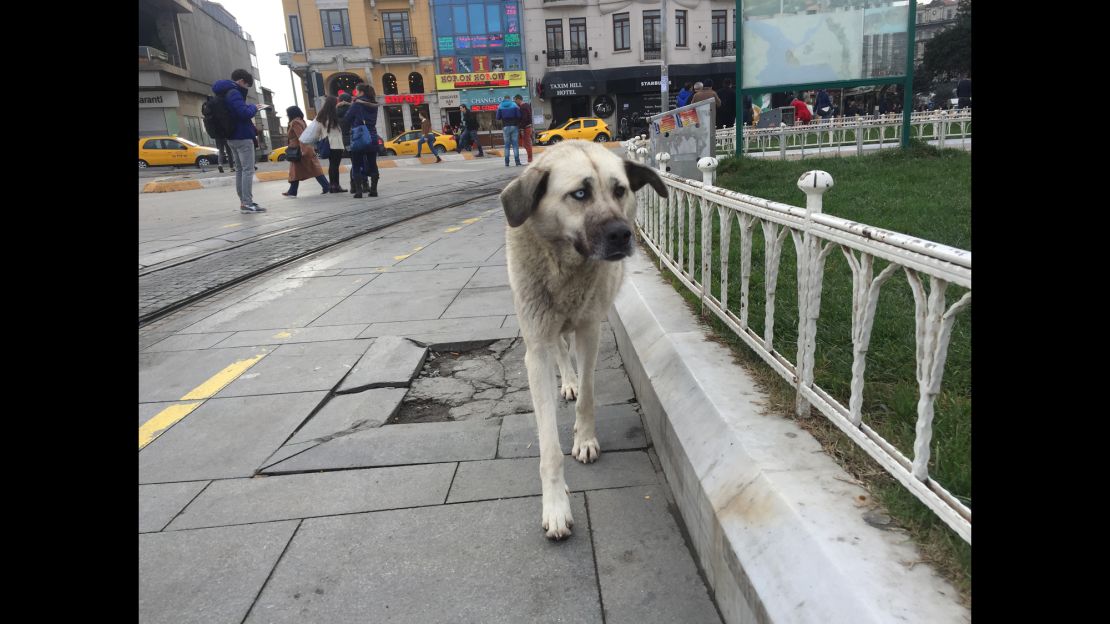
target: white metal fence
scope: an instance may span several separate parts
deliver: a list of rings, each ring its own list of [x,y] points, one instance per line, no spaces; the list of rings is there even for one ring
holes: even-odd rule
[[[822,214],[821,196],[834,183],[827,172],[809,171],[797,183],[807,197],[805,209],[715,187],[709,183],[718,161],[705,157],[699,164],[706,176],[704,183],[663,172],[669,155],[660,154],[655,157],[670,194],[663,199],[646,187],[638,193],[637,227],[644,241],[668,269],[771,367],[796,386],[797,414],[808,417],[810,405],[816,407],[970,544],[971,540],[971,509],[928,476],[933,429],[934,403],[940,391],[953,324],[971,300],[971,252]],[[905,273],[915,302],[916,379],[918,387],[916,433],[911,460],[863,421],[864,372],[881,286],[898,272]],[[852,272],[852,358],[849,402],[845,406],[814,382],[814,355],[826,256],[838,250],[844,254]],[[792,237],[797,259],[799,325],[795,363],[774,349],[776,288],[784,239]],[[764,237],[764,328],[761,336],[749,326],[753,230],[758,224]],[[740,263],[738,311],[729,308],[729,286],[738,277],[729,275],[729,251],[732,227],[739,227]],[[644,139],[627,142],[630,158],[650,165]],[[719,276],[714,275],[713,215],[719,225]],[[946,304],[945,291],[950,284],[968,289],[953,305]],[[888,263],[875,275],[876,259]]]
[[[788,150],[805,157],[808,149],[810,156],[837,154],[854,151],[860,155],[867,149],[899,146],[901,139],[903,117],[899,114],[869,116],[839,117],[804,125],[761,128],[743,127],[744,153],[759,153],[766,157],[778,157],[785,160]],[[911,137],[936,142],[937,147],[966,147],[971,137],[971,108],[951,111],[916,112],[911,114]],[[736,145],[736,126],[716,130],[716,154],[720,157],[733,156]]]

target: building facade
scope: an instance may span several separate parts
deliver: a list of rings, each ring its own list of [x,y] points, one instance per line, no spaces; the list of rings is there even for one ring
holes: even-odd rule
[[[923,61],[926,44],[933,37],[955,24],[958,5],[958,0],[934,0],[930,2],[918,2],[916,12],[915,39],[915,65],[919,65]]]
[[[419,125],[418,113],[426,114],[434,122],[439,118],[441,105],[435,86],[435,62],[430,4],[425,0],[283,0],[288,51],[278,55],[281,63],[288,66],[300,79],[306,114],[311,118],[325,96],[352,92],[357,84],[364,81],[373,87],[383,107],[378,117],[378,134],[390,138]]]
[[[546,128],[575,117],[594,116],[604,119],[619,139],[645,129],[647,118],[662,111],[661,93],[662,29],[666,19],[666,57],[669,74],[669,108],[674,107],[674,98],[685,83],[712,79],[718,90],[726,79],[735,79],[735,2],[724,0],[669,0],[666,17],[658,0],[524,0],[524,33],[528,48],[526,60],[536,96],[533,111],[543,114]]]
[[[248,69],[256,77],[254,89],[248,91],[247,102],[257,103],[261,101],[262,86],[253,41],[239,26],[234,17],[217,3],[200,0],[139,0],[139,136],[176,135],[203,145],[215,145],[203,129],[201,107],[206,98],[212,94],[211,87],[217,80],[228,79],[235,69]],[[266,112],[255,118],[264,152],[268,145]]]

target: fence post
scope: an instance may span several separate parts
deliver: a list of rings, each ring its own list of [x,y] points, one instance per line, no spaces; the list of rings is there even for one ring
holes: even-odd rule
[[[861,156],[863,153],[863,137],[862,133],[863,129],[863,116],[856,116],[856,134],[857,156]]]
[[[667,172],[668,169],[667,164],[671,158],[670,154],[666,152],[663,152],[656,154],[655,158],[658,164],[657,169],[661,172]]]
[[[785,123],[780,123],[780,132],[779,136],[780,140],[780,159],[785,161],[786,157],[786,129],[787,127]]]
[[[829,247],[822,251],[820,247],[820,240],[812,234],[812,215],[822,213],[822,195],[834,184],[832,176],[824,171],[812,170],[805,173],[799,178],[797,185],[806,195],[806,220],[801,247],[798,251],[799,275],[799,305],[798,350],[796,370],[796,414],[803,419],[810,416],[810,404],[801,392],[801,387],[811,387],[813,383],[816,326],[820,311],[820,300],[823,277],[824,260]]]
[[[702,183],[708,186],[715,186],[715,171],[719,165],[719,161],[716,157],[708,156],[698,160],[697,167],[702,171],[703,177]]]
[[[947,132],[947,117],[948,115],[947,111],[941,111],[941,119],[939,123],[938,138],[938,148],[943,149],[945,145],[945,140]]]

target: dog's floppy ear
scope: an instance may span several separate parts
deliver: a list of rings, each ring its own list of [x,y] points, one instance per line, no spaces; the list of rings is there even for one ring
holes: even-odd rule
[[[650,184],[657,194],[663,197],[668,197],[666,185],[653,169],[624,159],[624,161],[627,177],[632,190],[636,191],[646,185]]]
[[[535,210],[545,194],[549,175],[549,171],[529,167],[523,174],[512,181],[499,195],[509,226],[518,227],[524,223]]]

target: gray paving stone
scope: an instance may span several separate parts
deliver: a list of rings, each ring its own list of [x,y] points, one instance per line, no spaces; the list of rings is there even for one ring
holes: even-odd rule
[[[443,504],[456,469],[456,463],[435,464],[287,475],[258,478],[224,480],[215,482],[180,515],[173,521],[168,530],[251,523]]]
[[[494,330],[500,327],[502,316],[490,316],[450,319],[441,319],[376,323],[371,324],[358,336],[361,338],[390,335],[395,336],[410,336],[416,334],[457,334],[460,339],[470,340],[484,338]]]
[[[280,330],[286,328],[307,326],[341,302],[344,298],[336,297],[326,297],[314,299],[294,299],[271,301],[248,301],[236,303],[184,329],[181,333],[206,333],[224,331],[238,331],[267,329]],[[328,323],[331,324],[350,324],[356,321],[349,323]]]
[[[623,404],[635,400],[635,394],[626,374],[623,369],[595,369],[595,405]]]
[[[321,470],[491,459],[495,457],[499,425],[496,421],[479,420],[473,421],[389,425],[379,428],[365,430],[331,440],[265,469],[269,474]]]
[[[145,349],[146,352],[185,351],[206,349],[215,345],[232,335],[231,332],[220,332],[209,334],[179,334],[170,336]]]
[[[139,621],[145,624],[205,624],[242,622],[296,529],[297,520],[253,525],[147,534],[139,535]]]
[[[282,345],[215,395],[220,398],[324,390],[332,390],[349,372],[369,345],[369,341],[352,341],[341,341]]]
[[[254,397],[210,399],[139,452],[139,483],[147,483],[249,477],[288,437],[323,399],[326,393],[314,392]]]
[[[442,332],[420,333],[407,336],[415,341],[425,345],[432,351],[465,351],[470,350],[492,340],[509,339],[519,337],[519,329],[511,329],[497,328],[474,333],[474,336],[482,336],[482,338],[468,338],[453,332]]]
[[[355,339],[367,328],[369,324],[361,323],[359,324],[316,327],[293,328],[277,330],[240,331],[233,334],[217,345],[222,348],[255,345],[275,345]]]
[[[602,453],[609,451],[645,448],[647,443],[640,415],[632,404],[595,407],[596,419],[596,430]],[[504,418],[500,436],[498,458],[529,457],[539,456],[534,412],[510,414]],[[561,447],[564,453],[570,453],[573,446],[573,427],[575,419],[575,402],[560,402],[556,417]]]
[[[139,339],[139,351],[143,351],[152,345],[174,334],[174,331],[162,331],[140,330]]]
[[[491,624],[601,623],[601,611],[594,577],[588,522],[581,494],[571,496],[571,508],[576,522],[572,538],[558,543],[545,540],[540,529],[540,499],[533,498],[429,507],[305,520],[247,619],[247,624],[400,622],[428,624],[468,622]]]
[[[139,353],[139,402],[144,403],[164,401],[177,401],[226,367],[238,361],[248,359],[258,354],[272,352],[273,348],[263,347],[245,347],[229,349],[213,349],[190,352]]]
[[[607,624],[635,624],[680,622],[694,624],[720,624],[721,620],[698,573],[682,534],[670,511],[664,485],[587,492],[597,565]]]
[[[346,432],[352,433],[357,430],[381,426],[397,411],[408,390],[404,388],[379,388],[351,394],[333,396],[324,407],[290,439],[289,444],[296,444],[333,436]]]
[[[391,336],[383,336],[376,339],[350,372],[341,382],[337,392],[345,393],[380,387],[407,387],[423,365],[427,354],[427,349],[403,337]]]
[[[339,325],[414,320],[438,319],[455,298],[456,291],[424,291],[415,293],[388,293],[362,296],[353,294],[312,322],[311,326]]]
[[[346,297],[365,287],[377,277],[373,275],[336,275],[332,276],[295,277],[281,280],[266,290],[248,297],[245,301],[258,301],[295,300],[328,297]]]
[[[470,281],[466,284],[466,288],[503,287],[509,286],[507,267],[501,266],[485,266],[478,269]]]
[[[465,288],[443,314],[445,318],[516,314],[511,289],[507,286],[487,288]]]
[[[515,314],[511,314],[506,316],[504,323],[502,325],[503,328],[514,329],[519,329],[519,323],[518,318]]]
[[[465,462],[460,463],[448,499],[448,503],[537,495],[541,494],[542,490],[539,474],[539,457]],[[564,455],[564,467],[567,486],[573,491],[652,484],[657,483],[658,478],[646,454],[640,450],[631,452],[603,453],[597,461],[588,465],[579,462],[568,455]]]
[[[320,443],[314,440],[296,443],[290,442],[278,449],[258,467],[259,471],[268,466],[279,462],[287,458],[297,454],[315,446]]]
[[[471,237],[447,236],[426,247],[412,257],[414,261],[425,263],[435,262],[440,263],[458,263],[473,262],[477,263],[485,260],[504,245],[504,240],[493,239],[487,240]]]
[[[140,485],[138,489],[139,513],[139,533],[161,531],[210,481],[193,482],[173,483],[146,485]]]
[[[475,267],[465,269],[449,269],[414,272],[381,274],[370,283],[362,287],[356,294],[360,295],[391,293],[409,293],[419,291],[456,291],[464,287],[477,270]]]

